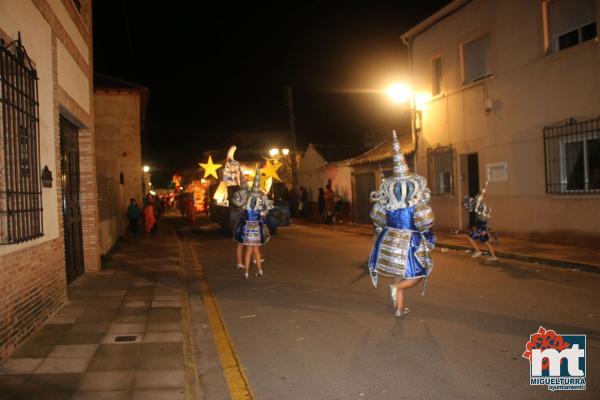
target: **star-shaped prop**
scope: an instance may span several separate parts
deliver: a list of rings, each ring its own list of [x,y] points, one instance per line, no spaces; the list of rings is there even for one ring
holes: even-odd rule
[[[208,162],[206,163],[199,163],[199,164],[204,170],[204,177],[202,178],[206,178],[209,176],[214,176],[218,180],[217,171],[223,165],[219,164],[214,164],[212,160],[212,158],[209,154]]]
[[[275,162],[274,164],[271,160],[267,159],[265,165],[261,170],[261,173],[267,177],[268,178],[273,178],[279,181],[281,180],[277,172],[280,166],[281,168],[281,163]]]

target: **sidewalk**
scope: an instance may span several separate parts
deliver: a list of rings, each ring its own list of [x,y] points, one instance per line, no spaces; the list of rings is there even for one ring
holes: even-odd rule
[[[69,303],[9,359],[0,365],[0,399],[70,399],[74,400],[127,399],[169,399],[196,399],[195,371],[186,346],[186,319],[189,312],[187,297],[180,277],[182,272],[180,243],[174,231],[167,225],[161,223],[156,237],[127,237],[119,244],[119,248],[110,258],[106,269],[98,273],[86,273],[68,286]]]
[[[573,246],[529,241],[500,237],[499,242],[495,248],[497,256],[505,258],[511,258],[523,261],[534,262],[568,268],[575,268],[591,272],[600,273],[600,249]],[[447,248],[459,250],[471,249],[464,234],[453,234],[446,232],[433,230],[437,238],[436,249]],[[308,224],[294,220],[294,223],[364,235],[373,237],[373,229],[372,225],[354,224],[340,224],[334,225]]]

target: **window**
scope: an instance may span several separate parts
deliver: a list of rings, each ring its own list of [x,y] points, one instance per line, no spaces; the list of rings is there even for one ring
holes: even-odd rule
[[[489,51],[490,41],[489,34],[488,34],[472,41],[465,43],[462,48],[463,64],[463,75],[464,79],[463,84],[467,84],[484,78],[491,75],[491,71],[489,63]]]
[[[435,96],[441,94],[443,90],[442,62],[441,57],[437,57],[432,60],[432,96]]]
[[[0,43],[0,101],[1,105],[0,122],[1,138],[0,147],[1,166],[0,181],[0,244],[14,244],[34,239],[43,236],[42,212],[41,173],[39,154],[39,114],[37,73],[23,46],[20,38],[7,45],[2,39]]]
[[[427,150],[428,172],[428,176],[429,186],[433,195],[454,194],[453,179],[453,148],[450,146],[443,147],[439,146],[434,149],[430,148]]]
[[[546,166],[546,192],[556,194],[575,194],[596,193],[600,192],[600,118],[581,121],[571,120],[544,129],[544,139]]]
[[[550,32],[549,33],[553,52],[560,51],[586,41],[596,38],[597,34],[595,0],[556,0],[548,3]]]

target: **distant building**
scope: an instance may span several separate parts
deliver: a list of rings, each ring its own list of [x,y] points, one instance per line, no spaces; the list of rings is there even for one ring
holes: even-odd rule
[[[149,190],[147,179],[142,179],[141,133],[145,118],[150,91],[144,86],[96,73],[94,77],[94,96],[96,139],[96,169],[98,186],[99,238],[100,253],[105,254],[110,250],[120,236],[127,233],[127,226],[126,210],[132,197],[141,209],[143,197]]]
[[[391,130],[387,134],[387,139],[372,148],[348,161],[348,165],[351,171],[352,180],[351,178],[352,195],[354,199],[352,210],[352,220],[356,223],[367,224],[371,224],[370,213],[372,206],[369,198],[372,191],[379,189],[382,178],[392,175],[392,145]],[[401,149],[405,155],[408,165],[413,166],[414,147],[411,132],[398,133]]]
[[[433,195],[432,205],[435,212],[437,229],[467,228],[469,213],[461,208],[461,197],[475,194],[486,180],[490,181],[486,201],[493,209],[491,227],[500,233],[522,238],[600,246],[600,214],[598,210],[600,196],[600,48],[597,35],[600,7],[599,0],[455,0],[401,36],[409,48],[413,87],[417,94],[417,106],[415,125],[420,136],[417,161],[419,172],[427,177]]]
[[[0,148],[0,302],[0,359],[7,357],[67,301],[67,284],[85,271],[100,270],[98,247],[98,215],[95,161],[92,71],[92,8],[90,0],[64,1],[1,0],[0,5],[0,130],[2,137]]]
[[[302,186],[307,189],[309,197],[309,202],[312,203],[313,210],[316,210],[316,204],[318,200],[318,189],[325,186],[330,183],[333,191],[340,195],[345,202],[351,205],[353,201],[352,178],[352,173],[349,163],[352,158],[364,151],[364,148],[359,146],[329,145],[316,145],[311,143],[308,146],[299,164],[298,171],[298,186]]]

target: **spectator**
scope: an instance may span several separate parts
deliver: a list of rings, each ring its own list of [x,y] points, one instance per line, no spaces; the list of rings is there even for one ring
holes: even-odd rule
[[[323,223],[331,223],[333,219],[334,206],[336,194],[332,191],[331,185],[327,184],[324,196],[324,214]]]
[[[319,217],[322,218],[324,212],[325,204],[325,195],[324,191],[322,187],[319,187],[318,202]]]
[[[156,213],[154,205],[154,198],[149,195],[145,206],[143,212],[145,223],[145,229],[146,233],[150,234],[154,234],[156,231],[156,224],[157,220],[156,217]]]
[[[137,235],[138,231],[139,222],[140,216],[140,210],[137,204],[135,199],[131,198],[130,203],[127,210],[127,216],[129,220],[130,231],[132,235]]]
[[[307,213],[308,205],[308,193],[306,189],[305,188],[301,186],[299,190],[298,197],[299,201],[298,202],[298,210],[301,218],[302,217],[306,217]]]

